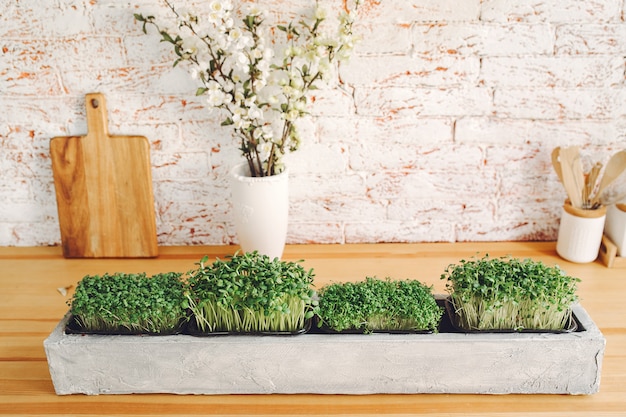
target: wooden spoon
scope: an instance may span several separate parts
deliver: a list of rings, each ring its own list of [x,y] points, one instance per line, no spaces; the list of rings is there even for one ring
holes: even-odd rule
[[[613,181],[619,177],[626,168],[626,150],[622,150],[612,156],[609,160],[607,164],[604,172],[598,189],[594,197],[593,201],[594,205],[599,202],[600,196],[606,187],[610,185]]]
[[[561,147],[557,147],[552,150],[551,156],[553,167],[561,183],[563,183],[563,180],[561,164],[559,159],[560,151]]]
[[[573,207],[578,208],[582,208],[583,202],[582,196],[584,184],[584,177],[579,152],[579,147],[575,146],[564,148],[560,148],[559,156],[562,172],[564,186],[567,194]]]

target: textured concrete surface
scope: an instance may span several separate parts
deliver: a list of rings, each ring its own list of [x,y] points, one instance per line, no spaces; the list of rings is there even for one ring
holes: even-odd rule
[[[332,335],[310,334],[292,337],[261,337],[239,336],[199,338],[188,336],[143,337],[139,336],[96,336],[64,335],[65,318],[44,343],[55,391],[60,395],[80,393],[94,395],[103,394],[156,393],[194,394],[259,394],[282,393],[349,394],[396,393],[469,393],[494,394],[519,393],[592,394],[598,391],[605,344],[604,337],[583,308],[576,305],[574,312],[586,331],[564,334],[475,334],[445,333],[421,335]]]

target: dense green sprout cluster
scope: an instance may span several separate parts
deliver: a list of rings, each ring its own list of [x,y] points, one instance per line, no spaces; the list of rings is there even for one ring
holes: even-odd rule
[[[109,331],[113,332],[125,329],[130,332],[145,333],[166,333],[176,330],[186,315],[184,291],[180,273],[160,273],[149,278],[145,273],[135,274],[121,273],[85,276],[79,283],[72,298],[68,303],[74,316],[81,327],[87,331]]]
[[[442,310],[437,304],[432,294],[432,287],[428,287],[416,280],[392,280],[388,278],[384,280],[368,276],[364,281],[356,282],[336,283],[330,284],[320,289],[319,296],[319,305],[316,311],[321,319],[320,323],[336,331],[340,331],[357,329],[369,332],[380,330],[407,331],[433,331],[437,330],[442,314]]]
[[[217,259],[211,266],[206,264],[208,258],[201,259],[197,269],[189,273],[187,297],[199,329],[208,332],[222,331],[233,332],[263,332],[270,331],[293,332],[304,329],[306,319],[310,318],[313,314],[310,308],[314,303],[312,286],[314,274],[312,270],[306,271],[299,263],[282,261],[254,252],[235,255],[224,260]]]
[[[577,301],[576,290],[579,279],[568,276],[564,271],[557,266],[549,267],[541,262],[528,259],[522,260],[510,257],[494,258],[485,255],[482,259],[462,260],[457,264],[449,265],[440,277],[448,282],[445,283],[455,309],[461,320],[460,324],[464,328],[473,330],[494,329],[530,329],[561,330],[565,328],[571,319],[571,305]]]

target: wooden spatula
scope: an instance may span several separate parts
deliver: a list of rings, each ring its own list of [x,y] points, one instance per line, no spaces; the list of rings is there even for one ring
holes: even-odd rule
[[[600,184],[594,198],[594,203],[598,203],[604,190],[614,181],[626,170],[626,149],[613,155],[608,161],[601,179]]]
[[[105,97],[98,93],[86,94],[86,103],[88,132],[85,136],[65,137],[56,137],[51,140],[50,147],[64,257],[156,257],[158,253],[149,149],[149,141],[143,136],[109,136]]]

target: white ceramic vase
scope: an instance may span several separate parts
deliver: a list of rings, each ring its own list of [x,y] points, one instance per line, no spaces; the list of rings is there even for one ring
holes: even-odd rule
[[[606,207],[601,207],[595,210],[585,210],[572,207],[570,203],[566,202],[563,207],[562,215],[559,229],[556,249],[558,254],[563,258],[569,261],[577,263],[586,263],[594,261],[598,256],[603,234],[604,226],[606,215]]]
[[[287,232],[289,203],[288,194],[288,174],[287,169],[277,175],[262,177],[251,177],[247,162],[236,166],[231,171],[231,189],[234,221],[241,249],[245,252],[257,251],[272,258],[281,258],[285,245]]]

